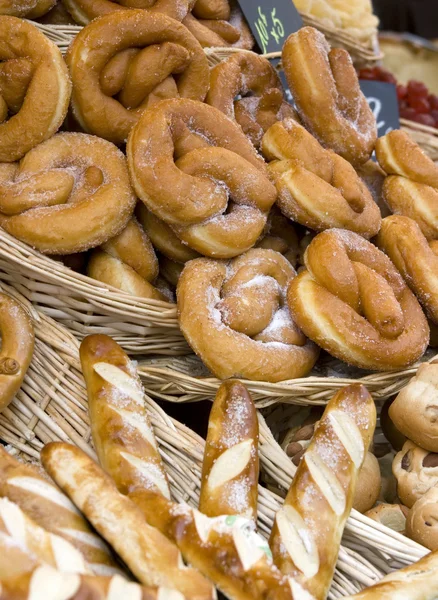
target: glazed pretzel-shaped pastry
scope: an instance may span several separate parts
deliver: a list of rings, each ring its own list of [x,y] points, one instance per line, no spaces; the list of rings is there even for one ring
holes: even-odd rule
[[[94,527],[111,545],[139,581],[145,585],[162,586],[176,590],[188,600],[205,600],[214,598],[214,590],[211,584],[196,571],[183,565],[178,548],[155,528],[147,524],[141,512],[129,498],[120,494],[111,478],[91,459],[77,447],[64,443],[50,443],[44,447],[41,453],[41,460],[44,467],[54,480],[82,512]]]
[[[60,126],[66,116],[71,90],[67,69],[57,46],[46,37],[31,23],[14,17],[0,16],[0,162],[13,162],[23,157],[28,151],[53,135]]]
[[[244,132],[257,148],[260,144],[263,135],[271,125],[287,117],[296,118],[296,114],[291,105],[284,101],[282,84],[276,71],[269,61],[263,57],[250,52],[242,52],[233,55],[213,68],[211,72],[210,88],[207,97],[206,102],[220,110],[230,118],[236,120],[241,126]]]
[[[126,227],[119,235],[105,243],[98,249],[93,252],[87,266],[87,274],[91,277],[135,296],[164,301],[168,300],[153,284],[158,275],[158,261],[151,242],[146,234],[135,218],[132,218]]]
[[[82,25],[86,25],[95,18],[115,12],[119,12],[124,9],[147,9],[147,13],[163,13],[179,21],[183,19],[193,7],[194,0],[61,0],[76,22]]]
[[[389,216],[382,221],[382,225],[377,240],[379,247],[386,252],[401,274],[406,282],[422,304],[428,316],[434,323],[438,324],[438,256],[431,248],[417,223],[408,217],[400,216]]]
[[[394,213],[404,215],[416,221],[425,236],[429,240],[438,240],[438,167],[421,149],[404,131],[394,130],[376,142],[376,155],[380,165],[389,176],[385,180],[383,186],[383,196],[385,201]]]
[[[97,575],[107,575],[121,573],[108,548],[101,538],[93,533],[86,521],[67,497],[54,485],[39,473],[35,467],[18,462],[4,450],[0,448],[0,496],[5,497],[19,506],[24,513],[38,525],[47,531],[63,538],[78,550],[84,557],[93,573]]]
[[[150,14],[146,11],[132,10],[110,14],[93,21],[78,34],[71,45],[66,57],[73,83],[72,104],[74,115],[84,130],[119,144],[126,142],[129,132],[145,109],[166,98],[181,97],[203,101],[208,91],[209,73],[207,58],[199,44],[183,25],[163,14]]]
[[[311,370],[318,356],[318,350],[303,334],[292,319],[285,300],[287,287],[297,274],[285,257],[275,251],[262,249],[253,249],[228,263],[206,259],[191,260],[186,266],[178,283],[177,294],[180,327],[189,344],[213,373],[219,378],[240,377],[257,380],[276,382],[303,376]]]
[[[283,68],[299,114],[304,124],[319,141],[353,164],[361,164],[367,161],[373,152],[377,136],[376,122],[373,113],[360,89],[358,79],[350,57],[346,50],[339,48],[331,49],[323,34],[311,27],[304,27],[289,37],[283,48],[282,57]]]
[[[97,246],[120,232],[126,225],[134,209],[136,200],[131,186],[124,156],[117,148],[104,140],[84,134],[62,133],[51,138],[28,153],[19,164],[0,165],[0,225],[9,233],[46,254],[71,254]]]
[[[266,159],[275,161],[268,167],[275,180],[278,193],[277,205],[284,214],[291,219],[314,230],[319,231],[334,227],[349,229],[368,239],[378,234],[381,221],[380,211],[365,184],[347,161],[330,150],[325,150],[313,136],[294,120],[288,119],[271,126],[262,139],[262,150]]]
[[[220,387],[216,395],[210,414],[203,465],[199,506],[200,512],[211,517],[217,517],[223,515],[239,515],[257,522],[258,483],[259,471],[258,444],[258,421],[256,409],[247,388],[238,381],[225,381]]]
[[[304,333],[329,353],[338,358],[361,368],[384,371],[403,367],[413,363],[424,353],[429,341],[429,330],[426,319],[417,301],[390,260],[372,244],[353,232],[333,228],[316,236],[307,249],[305,256],[306,270],[291,282],[288,294],[288,301],[293,317]]]
[[[338,392],[329,402],[323,415],[316,427],[313,438],[300,463],[282,508],[277,513],[270,540],[274,561],[284,575],[289,576],[294,597],[300,598],[299,589],[304,589],[317,600],[325,600],[331,584],[344,527],[351,510],[358,474],[373,436],[376,422],[376,411],[373,399],[363,385],[351,385]],[[294,586],[298,586],[295,596]]]
[[[170,225],[179,238],[200,253],[219,258],[228,258],[240,254],[254,245],[266,224],[267,214],[276,199],[276,189],[269,181],[266,166],[238,125],[216,109],[202,103],[184,99],[162,101],[156,108],[145,111],[129,136],[127,151],[131,178],[137,194],[151,212]]]
[[[5,15],[31,19],[39,18],[53,8],[57,0],[34,0],[24,2],[21,0],[2,0],[0,7],[0,15]]]

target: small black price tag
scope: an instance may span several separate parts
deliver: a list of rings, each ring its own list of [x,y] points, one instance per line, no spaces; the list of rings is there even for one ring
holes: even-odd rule
[[[376,119],[378,131],[378,137],[384,136],[392,130],[400,128],[398,100],[397,97],[396,86],[390,83],[377,81],[364,80],[360,80],[360,87],[368,102],[373,112]]]
[[[239,4],[263,54],[274,52],[281,51],[284,43],[289,35],[299,30],[303,25],[302,19],[294,5],[292,0],[238,0]]]

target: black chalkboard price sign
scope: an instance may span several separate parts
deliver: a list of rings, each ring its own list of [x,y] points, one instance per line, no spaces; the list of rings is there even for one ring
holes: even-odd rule
[[[295,32],[303,26],[301,17],[294,5],[292,0],[238,0],[241,8],[256,40],[263,54],[274,52],[281,51],[284,43],[289,35]]]
[[[400,128],[398,103],[397,98],[396,88],[393,84],[384,82],[367,80],[360,80],[360,86],[362,91],[366,98],[368,103],[372,110],[376,119],[378,132],[379,137],[384,136],[392,130]]]

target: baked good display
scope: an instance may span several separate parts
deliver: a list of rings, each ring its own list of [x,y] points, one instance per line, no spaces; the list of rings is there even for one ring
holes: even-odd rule
[[[74,116],[85,131],[98,135],[117,144],[125,143],[129,133],[145,109],[167,98],[181,97],[204,101],[209,85],[209,71],[207,58],[199,44],[183,25],[166,15],[158,13],[151,14],[142,10],[130,10],[109,14],[93,21],[78,34],[69,48],[66,58],[73,84],[72,105]],[[102,44],[101,39],[106,39],[108,43]]]
[[[269,215],[262,238],[256,243],[255,247],[260,248],[270,249],[280,253],[287,258],[294,268],[296,267],[300,259],[301,251],[300,245],[301,240],[292,222],[279,211],[275,204]]]
[[[202,258],[191,261],[185,267],[178,283],[177,294],[180,327],[189,344],[213,373],[222,380],[231,377],[243,377],[249,379],[275,382],[303,376],[311,370],[318,356],[318,348],[304,336],[292,318],[286,303],[286,289],[297,273],[286,258],[275,251],[264,249],[252,249],[228,263]]]
[[[434,453],[438,452],[438,426],[437,422],[438,400],[438,363],[427,363],[420,366],[416,373],[407,386],[403,388],[389,408],[389,416],[396,428],[410,440],[419,445],[425,450]]]
[[[344,228],[355,232],[366,238],[374,237],[378,233],[381,222],[381,214],[368,189],[350,164],[340,156],[329,150],[325,150],[313,136],[302,126],[294,120],[288,118],[271,126],[265,134],[262,141],[262,153],[270,161],[269,170],[276,184],[278,194],[277,205],[287,217],[315,231],[319,231],[335,227]]]
[[[101,16],[127,9],[147,9],[148,12],[156,13],[162,13],[180,21],[186,16],[193,6],[195,0],[124,0],[120,1],[112,0],[62,0],[64,5],[77,23],[85,25],[96,18]]]
[[[117,234],[126,226],[134,210],[136,199],[131,186],[124,156],[115,146],[105,140],[85,134],[71,133],[62,133],[52,137],[29,152],[19,164],[0,165],[0,225],[9,233],[45,254],[69,254],[83,251],[101,244]]]
[[[383,186],[383,193],[385,201],[394,213],[403,215],[416,221],[425,237],[430,241],[438,239],[437,211],[438,197],[438,167],[403,130],[394,130],[376,141],[376,155],[380,165],[388,175]]]
[[[211,69],[210,88],[206,99],[207,103],[219,109],[230,118],[235,119],[255,146],[259,147],[264,133],[276,122],[288,118],[297,118],[296,113],[292,106],[285,101],[283,87],[276,71],[269,60],[255,53],[235,53]]]
[[[0,16],[0,163],[18,161],[30,150],[53,135],[60,126],[66,115],[70,98],[71,86],[66,66],[56,45],[47,38],[32,24],[16,17]]]
[[[406,521],[409,510],[405,506],[398,504],[381,503],[369,510],[365,514],[366,516],[391,529],[404,535],[406,532]]]
[[[438,455],[425,450],[408,440],[404,445],[402,449],[395,457],[393,463],[393,473],[397,481],[397,492],[400,499],[404,505],[410,508],[431,488],[435,486],[438,482]]]
[[[5,0],[0,7],[0,15],[5,15],[30,19],[34,19],[40,17],[52,9],[56,3],[57,0],[32,0],[23,2],[19,0]]]
[[[406,521],[406,535],[430,550],[438,550],[438,531],[437,527],[438,515],[438,487],[432,487],[420,498],[417,500],[408,513]]]
[[[269,211],[276,199],[276,191],[268,176],[267,167],[239,126],[214,107],[196,101],[184,99],[163,100],[157,107],[146,110],[130,134],[127,147],[128,163],[134,188],[138,196],[152,213],[167,223],[183,242],[200,253],[217,258],[230,258],[242,253],[253,246],[264,229]]]
[[[355,493],[353,500],[353,508],[362,513],[365,513],[375,505],[381,493],[382,481],[379,463],[375,455],[371,452],[367,452],[365,456],[363,464],[359,472],[357,482]]]
[[[282,53],[282,62],[287,81],[295,101],[298,113],[303,123],[319,141],[353,164],[361,164],[369,160],[376,144],[377,133],[376,120],[359,86],[358,79],[349,54],[346,50],[339,48],[331,49],[323,34],[311,27],[304,27],[287,38]]]
[[[429,330],[426,319],[418,302],[388,258],[368,241],[353,232],[339,229],[333,229],[321,233],[313,239],[305,254],[306,269],[290,282],[288,293],[288,304],[295,320],[304,333],[330,354],[346,362],[362,368],[384,371],[399,368],[413,363],[425,353],[429,338]]]

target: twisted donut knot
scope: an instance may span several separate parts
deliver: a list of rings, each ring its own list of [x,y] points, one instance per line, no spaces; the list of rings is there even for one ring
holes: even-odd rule
[[[19,164],[0,164],[0,224],[8,233],[44,253],[51,254],[70,254],[83,251],[101,244],[117,234],[125,227],[133,212],[136,200],[131,186],[124,156],[116,147],[104,140],[84,134],[62,133],[53,137],[29,152]]]
[[[64,5],[77,23],[81,25],[86,25],[91,21],[98,17],[126,9],[147,9],[147,13],[163,13],[181,22],[192,8],[195,0],[62,0]]]
[[[139,297],[165,301],[169,300],[152,284],[158,276],[158,261],[151,242],[148,237],[134,217],[119,235],[105,243],[98,249],[93,252],[88,264],[87,273],[90,277],[117,288],[132,295]]]
[[[315,345],[308,341],[293,321],[285,301],[287,285],[295,276],[295,270],[282,255],[272,250],[253,249],[228,263],[201,258],[188,262],[178,282],[177,295],[180,327],[189,344],[218,378],[242,377],[260,381],[276,382],[303,376],[311,370],[318,356],[318,350]]]
[[[78,34],[72,43],[66,57],[73,83],[72,106],[75,117],[85,131],[95,134],[117,144],[125,142],[130,131],[146,108],[150,107],[163,99],[177,97],[189,98],[202,101],[207,94],[209,83],[209,70],[207,58],[199,44],[183,25],[163,14],[153,14],[140,10],[131,10],[110,14],[95,20]]]
[[[253,53],[242,52],[233,55],[213,68],[211,72],[210,87],[206,102],[220,110],[229,117],[236,120],[241,126],[244,132],[256,147],[259,147],[264,133],[274,123],[288,117],[297,118],[294,109],[284,100],[282,84],[274,68],[268,60]],[[240,99],[235,100],[239,95]]]
[[[434,253],[423,234],[418,224],[410,218],[401,216],[390,216],[382,221],[382,226],[377,239],[378,246],[386,252],[399,271],[406,282],[422,304],[427,314],[434,323],[438,324],[438,255]]]
[[[312,229],[318,231],[334,227],[349,229],[368,239],[378,234],[381,222],[380,211],[367,187],[347,161],[330,150],[325,150],[316,139],[299,124],[291,119],[287,119],[282,122],[275,123],[265,134],[262,141],[262,152],[268,160],[276,161],[269,165],[269,169],[275,180],[278,193],[277,205],[287,217]]]
[[[429,240],[438,240],[438,167],[421,149],[404,131],[394,130],[376,142],[376,155],[380,165],[389,175],[385,180],[383,186],[383,196],[385,201],[394,213],[409,217],[417,222],[425,237]]]
[[[429,452],[421,448],[412,442],[408,440],[404,445],[401,451],[395,456],[392,467],[393,473],[397,481],[397,494],[404,505],[410,508],[431,488],[438,484],[438,454]]]
[[[53,135],[62,123],[67,112],[71,89],[67,69],[58,48],[33,25],[23,20],[14,17],[0,16],[0,162],[12,162],[21,158],[31,149]]]
[[[3,0],[0,4],[0,15],[5,15],[33,19],[40,17],[53,8],[57,0]]]
[[[266,223],[268,213],[276,198],[276,190],[269,180],[266,166],[238,125],[216,109],[202,103],[183,99],[162,101],[158,106],[145,111],[129,137],[127,148],[128,160],[132,181],[138,196],[144,202],[148,209],[169,225],[181,240],[200,253],[211,257],[228,258],[242,253],[254,245],[262,232]]]
[[[265,236],[257,242],[256,247],[261,248],[270,249],[280,253],[290,262],[293,267],[296,267],[300,254],[300,246],[298,236],[293,225],[290,220],[283,216],[279,210],[274,206],[269,215],[265,230]]]
[[[361,368],[383,371],[404,367],[413,363],[422,356],[428,344],[429,330],[426,319],[418,302],[388,258],[372,244],[353,232],[334,229],[317,235],[308,247],[304,258],[307,269],[291,282],[288,294],[288,303],[293,316],[303,332],[325,350],[337,358]]]
[[[365,98],[360,89],[358,79],[350,57],[346,50],[339,48],[331,49],[323,34],[311,27],[305,27],[290,36],[283,47],[282,62],[287,81],[293,95],[299,115],[304,124],[319,141],[353,164],[361,164],[367,161],[373,152],[377,137],[377,130],[375,118]]]

